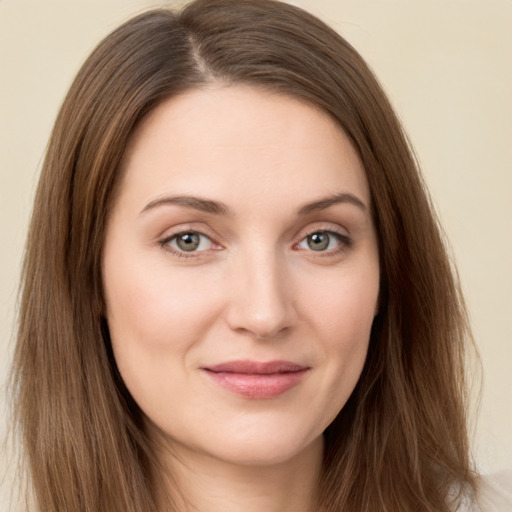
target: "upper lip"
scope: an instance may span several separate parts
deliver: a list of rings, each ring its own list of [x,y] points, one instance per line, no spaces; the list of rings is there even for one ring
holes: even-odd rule
[[[265,375],[296,372],[306,370],[310,367],[293,362],[280,360],[264,362],[245,360],[241,360],[239,361],[234,361],[221,363],[216,365],[202,367],[206,370],[217,373],[229,373],[255,375]]]

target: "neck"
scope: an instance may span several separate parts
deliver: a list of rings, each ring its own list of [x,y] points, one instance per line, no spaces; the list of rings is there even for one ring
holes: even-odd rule
[[[172,496],[177,510],[185,512],[247,512],[314,512],[318,511],[317,494],[322,461],[323,447],[322,439],[318,439],[299,453],[287,461],[265,465],[241,465],[219,460],[197,452],[185,453],[179,448],[173,447],[173,455],[167,455],[163,461],[168,473],[173,478],[167,478],[167,487],[166,492]],[[158,500],[158,512],[169,512],[162,493]]]

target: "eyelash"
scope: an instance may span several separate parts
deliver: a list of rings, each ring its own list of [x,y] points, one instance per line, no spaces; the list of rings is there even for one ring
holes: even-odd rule
[[[181,231],[173,234],[158,242],[161,247],[176,257],[186,259],[193,259],[201,257],[206,252],[210,250],[220,250],[221,246],[217,245],[209,236],[199,231],[191,229]],[[307,250],[309,249],[300,249],[297,247],[313,234],[326,234],[331,237],[335,237],[339,242],[338,246],[333,249],[320,251],[308,250],[316,257],[332,257],[344,252],[352,246],[352,239],[345,234],[332,229],[328,229],[316,228],[305,234],[293,247],[296,250]],[[210,246],[218,246],[214,249],[210,248],[199,251],[191,251],[189,252],[177,249],[170,246],[171,242],[181,236],[190,234],[204,237],[209,240]]]
[[[338,246],[332,249],[323,251],[315,251],[312,249],[308,250],[317,257],[334,257],[348,250],[352,245],[353,241],[347,234],[331,229],[316,228],[305,234],[297,244],[294,244],[294,248],[305,241],[312,235],[317,234],[326,234],[330,237],[335,237],[338,241]]]
[[[207,249],[199,251],[186,251],[177,249],[170,246],[171,242],[181,236],[188,235],[197,235],[206,238],[209,242],[209,246],[216,246],[215,242],[212,241],[211,237],[201,232],[196,230],[191,229],[189,230],[183,230],[172,235],[167,237],[159,242],[159,245],[165,250],[169,252],[174,256],[179,258],[188,259],[194,259],[200,257],[209,250],[220,250],[218,249],[212,249],[211,247]]]

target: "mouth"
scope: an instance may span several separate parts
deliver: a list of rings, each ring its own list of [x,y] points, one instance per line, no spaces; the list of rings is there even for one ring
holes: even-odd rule
[[[222,388],[235,394],[252,399],[268,399],[277,397],[299,384],[310,369],[310,367],[287,361],[258,362],[254,361],[234,361],[201,368],[210,379]]]

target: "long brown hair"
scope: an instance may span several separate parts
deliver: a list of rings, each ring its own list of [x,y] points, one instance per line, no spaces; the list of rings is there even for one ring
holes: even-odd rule
[[[342,411],[325,432],[325,453],[320,495],[322,511],[388,511],[442,512],[450,510],[450,498],[474,490],[466,428],[464,367],[466,346],[470,337],[463,301],[417,166],[398,119],[368,66],[346,41],[315,17],[293,6],[271,0],[197,0],[179,13],[158,9],[133,18],[104,39],[79,71],[58,115],[46,155],[34,206],[24,264],[18,338],[13,374],[18,426],[22,437],[36,500],[41,512],[155,511],[152,475],[159,472],[152,447],[142,427],[142,414],[128,393],[116,369],[105,321],[100,265],[105,225],[118,179],[118,169],[128,141],[143,117],[168,97],[213,81],[227,84],[242,83],[295,97],[327,111],[348,135],[359,154],[368,177],[379,244],[382,275],[379,312],[373,326],[368,357],[358,385]]]

